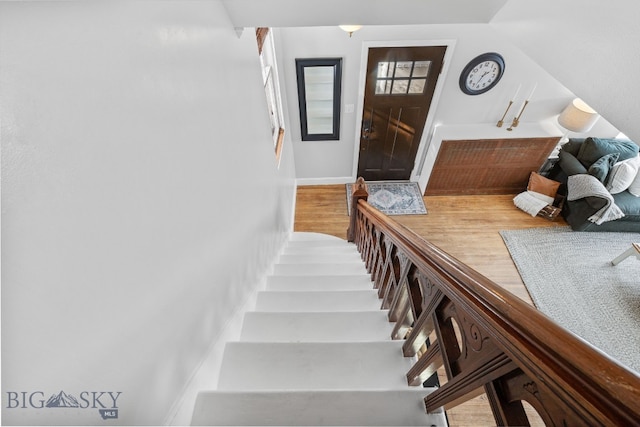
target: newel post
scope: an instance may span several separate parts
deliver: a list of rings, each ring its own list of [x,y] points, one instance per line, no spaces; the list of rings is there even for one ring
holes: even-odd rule
[[[353,186],[352,184],[351,199],[350,224],[347,233],[347,239],[350,243],[355,241],[355,235],[357,215],[357,209],[358,201],[362,199],[363,200],[367,201],[368,197],[368,190],[365,181],[362,177],[358,177],[355,184]]]

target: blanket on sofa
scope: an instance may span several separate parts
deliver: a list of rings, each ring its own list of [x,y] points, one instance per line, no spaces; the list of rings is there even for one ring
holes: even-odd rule
[[[624,217],[624,213],[620,209],[615,203],[613,197],[601,182],[593,176],[588,174],[576,174],[568,177],[567,186],[567,200],[571,201],[581,199],[587,197],[595,197],[605,199],[606,205],[587,219],[592,222],[599,225],[605,222],[615,220]]]
[[[526,212],[535,217],[538,213],[541,210],[549,204],[553,203],[553,198],[548,197],[549,200],[544,200],[539,196],[546,197],[542,195],[535,195],[530,191],[525,191],[515,196],[513,200],[515,205],[522,210]]]

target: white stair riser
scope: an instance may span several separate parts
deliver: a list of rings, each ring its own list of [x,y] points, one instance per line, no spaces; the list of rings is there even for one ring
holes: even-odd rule
[[[356,275],[348,275],[332,276],[328,275],[322,276],[270,276],[267,278],[266,291],[318,291],[323,290],[327,291],[340,290],[348,291],[351,290],[369,290],[373,289],[373,283],[369,274],[360,274]]]
[[[360,254],[355,246],[349,246],[339,247],[331,246],[309,247],[288,247],[283,248],[282,254],[293,255],[300,254],[309,255],[318,254],[316,255],[327,254],[356,254],[360,256]]]
[[[279,257],[278,264],[317,264],[321,263],[326,264],[337,263],[361,263],[361,258],[359,254],[300,254],[290,255],[284,254]]]
[[[286,246],[287,248],[320,247],[329,247],[340,248],[355,247],[354,243],[349,243],[343,240],[329,240],[307,241],[297,241],[289,241]]]
[[[442,410],[430,415],[426,413],[423,399],[432,389],[414,388],[409,390],[379,391],[312,391],[292,392],[288,391],[252,392],[243,393],[214,391],[201,393],[196,403],[192,425],[268,425],[291,426],[317,425],[346,426],[446,426],[446,421]]]
[[[376,291],[372,290],[357,290],[355,291],[313,291],[309,292],[299,291],[294,291],[270,292],[268,291],[258,292],[256,303],[256,311],[263,311],[274,312],[278,311],[293,312],[313,312],[324,311],[328,312],[345,311],[363,311],[379,309],[381,304]]]
[[[413,359],[402,357],[402,341],[383,341],[364,343],[261,343],[239,342],[228,343],[225,349],[218,386],[218,390],[240,390],[248,388],[255,390],[298,390],[357,389],[403,389],[407,387],[406,373],[411,367]]]
[[[346,312],[337,312],[333,313],[321,312],[314,313],[252,312],[246,313],[243,324],[240,341],[299,342],[361,342],[390,340],[390,325],[387,311],[378,310],[376,311]]]
[[[350,263],[310,264],[278,264],[274,265],[273,275],[304,275],[308,276],[321,275],[337,275],[366,274],[367,272],[363,262],[352,262]]]
[[[295,232],[290,235],[289,243],[293,242],[297,243],[302,242],[312,242],[325,241],[336,242],[339,244],[349,244],[342,238],[322,233],[312,232]]]

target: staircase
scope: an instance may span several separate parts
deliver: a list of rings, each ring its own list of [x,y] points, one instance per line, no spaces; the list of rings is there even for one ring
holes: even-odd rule
[[[427,388],[407,386],[406,375],[415,359],[403,357],[402,342],[389,339],[393,324],[388,322],[386,311],[380,310],[380,302],[355,246],[339,238],[313,233],[293,233],[263,291],[258,294],[255,310],[245,314],[240,340],[226,343],[217,390],[199,392],[191,425],[397,425],[445,426],[446,422],[444,411],[426,415],[423,399],[431,391]]]

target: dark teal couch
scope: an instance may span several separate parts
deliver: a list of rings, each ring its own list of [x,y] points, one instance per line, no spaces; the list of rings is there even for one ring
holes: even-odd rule
[[[606,183],[607,169],[617,161],[626,160],[638,155],[639,149],[638,145],[631,141],[625,140],[594,138],[572,139],[561,147],[558,162],[549,174],[549,178],[559,181],[563,184],[559,190],[562,194],[567,195],[567,182],[568,176],[580,173],[590,173]],[[626,190],[613,195],[614,203],[621,209],[625,216],[621,218],[598,225],[587,219],[608,203],[605,199],[592,197],[588,197],[572,201],[566,200],[563,208],[562,215],[573,230],[593,232],[602,231],[633,232],[640,232],[640,199]],[[599,161],[598,167],[590,167]]]

